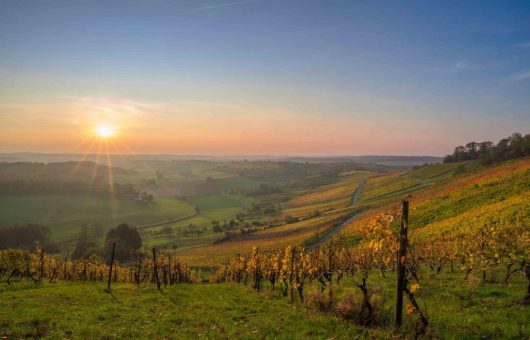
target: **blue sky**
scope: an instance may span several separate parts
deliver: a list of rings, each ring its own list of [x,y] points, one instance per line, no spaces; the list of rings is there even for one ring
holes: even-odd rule
[[[1,151],[72,151],[66,146],[79,143],[79,137],[94,124],[110,122],[123,131],[123,140],[136,151],[217,154],[444,154],[457,144],[471,140],[498,139],[515,131],[530,133],[530,1],[431,2],[423,1],[211,1],[0,1],[0,138]],[[36,126],[45,128],[47,143],[31,141]]]

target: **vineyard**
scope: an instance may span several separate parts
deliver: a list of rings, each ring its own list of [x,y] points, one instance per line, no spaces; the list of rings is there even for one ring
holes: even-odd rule
[[[37,283],[47,279],[51,284],[59,280],[69,281],[102,282],[115,283],[155,284],[159,287],[179,283],[192,283],[200,281],[196,272],[189,269],[186,264],[181,263],[176,257],[168,254],[158,253],[153,248],[153,258],[149,259],[140,254],[134,265],[121,265],[113,260],[111,266],[98,258],[92,258],[77,260],[60,259],[54,256],[49,256],[37,245],[34,252],[17,249],[0,249],[0,278],[6,276],[6,284],[11,284],[13,280],[29,279]]]
[[[400,248],[399,231],[408,226],[397,211],[389,211],[376,217],[358,229],[360,239],[354,243],[346,239],[338,239],[310,251],[298,246],[287,246],[283,251],[260,251],[257,247],[247,256],[240,255],[221,265],[209,278],[210,284],[200,284],[200,274],[188,268],[173,255],[154,252],[154,258],[140,257],[133,263],[124,265],[113,262],[113,266],[98,259],[90,259],[73,261],[49,256],[39,247],[33,252],[11,249],[0,251],[0,275],[9,286],[31,281],[36,286],[56,285],[70,291],[74,286],[63,286],[67,282],[84,282],[104,285],[112,281],[114,292],[130,291],[126,295],[134,294],[134,299],[142,299],[144,294],[150,295],[149,287],[156,290],[164,286],[174,299],[182,299],[189,295],[179,296],[189,290],[211,294],[227,294],[225,300],[246,298],[254,306],[270,306],[265,308],[277,308],[278,299],[284,299],[288,306],[304,306],[318,311],[317,318],[338,317],[349,321],[334,331],[323,325],[321,331],[338,333],[347,336],[347,330],[358,333],[358,329],[349,327],[365,327],[373,334],[390,331],[396,309],[382,302],[383,295],[395,300],[395,279],[400,267],[403,271],[402,292],[408,302],[405,307],[405,334],[432,336],[437,333],[432,328],[432,321],[443,317],[430,310],[431,305],[425,302],[426,291],[436,288],[436,294],[444,294],[445,289],[451,290],[447,277],[460,277],[454,284],[472,287],[464,289],[470,294],[481,294],[490,284],[513,293],[522,308],[518,319],[527,319],[530,300],[530,230],[522,226],[499,228],[486,226],[478,230],[446,232],[438,238],[416,238],[412,232],[404,255],[397,262],[397,253]],[[252,293],[238,289],[238,284],[260,292],[270,303],[257,297],[255,302]],[[224,327],[215,326],[207,334],[214,337],[227,331]],[[179,283],[190,283],[198,288],[171,289]],[[122,284],[137,286],[142,290],[134,292]],[[241,329],[230,329],[230,334],[246,334]],[[316,317],[310,314],[303,317],[308,323]],[[526,330],[518,322],[519,334],[526,334]],[[302,323],[308,332],[313,335],[314,329]],[[101,299],[97,293],[90,291],[96,299]],[[269,336],[276,334],[268,328]],[[164,300],[156,303],[164,305]],[[523,278],[527,284],[521,284]],[[469,284],[478,281],[476,285]]]
[[[284,297],[288,297],[292,303],[297,299],[302,303],[308,294],[303,289],[309,285],[317,287],[320,293],[327,293],[318,298],[319,309],[327,311],[333,310],[335,301],[333,289],[344,278],[350,278],[363,297],[360,308],[347,316],[356,320],[363,325],[372,326],[378,322],[370,292],[368,281],[375,275],[383,277],[402,268],[403,274],[402,290],[406,295],[409,302],[406,308],[407,314],[418,318],[418,323],[415,329],[416,335],[424,335],[429,322],[428,317],[420,307],[416,294],[421,291],[421,281],[426,275],[437,276],[447,273],[462,273],[465,281],[475,274],[481,276],[482,284],[486,283],[488,273],[500,270],[504,273],[503,284],[507,286],[511,284],[512,277],[517,274],[523,274],[528,281],[526,292],[521,292],[523,304],[530,305],[530,229],[525,226],[518,226],[499,228],[486,226],[475,232],[458,231],[447,233],[436,239],[410,240],[406,256],[402,252],[396,227],[397,215],[394,211],[380,215],[358,230],[361,240],[356,245],[348,245],[339,240],[314,251],[307,252],[303,247],[288,246],[284,251],[260,253],[256,247],[249,256],[239,256],[221,266],[218,271],[211,276],[210,281],[215,283],[228,282],[250,285],[256,290],[262,290],[266,282],[273,291],[278,288]],[[344,308],[339,305],[336,310]]]

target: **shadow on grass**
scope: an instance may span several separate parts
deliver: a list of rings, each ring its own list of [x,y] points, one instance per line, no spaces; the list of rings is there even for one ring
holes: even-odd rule
[[[114,290],[106,288],[105,290],[104,288],[104,292],[108,294],[113,298],[114,302],[120,302],[118,298],[117,299],[117,295],[112,291]]]

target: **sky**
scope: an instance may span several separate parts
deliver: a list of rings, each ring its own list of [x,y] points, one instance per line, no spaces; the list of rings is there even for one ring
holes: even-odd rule
[[[118,153],[156,153],[218,155],[445,155],[456,146],[470,141],[497,140],[514,132],[530,133],[530,1],[359,1],[217,0],[37,1],[2,0],[0,4],[0,152],[86,152],[95,146],[95,130],[102,125],[112,126],[117,133],[107,141],[110,151]]]

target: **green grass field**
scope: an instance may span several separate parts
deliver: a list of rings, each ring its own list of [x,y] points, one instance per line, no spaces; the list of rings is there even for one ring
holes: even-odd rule
[[[264,182],[247,177],[237,176],[235,177],[224,178],[216,180],[216,182],[220,190],[225,191],[229,190],[244,189],[249,189],[253,188]]]
[[[463,169],[469,163],[463,162],[461,163],[445,163],[433,164],[426,166],[411,171],[406,175],[409,177],[432,181],[438,181],[452,177],[459,169]]]
[[[166,288],[161,293],[151,288],[140,288],[130,285],[119,285],[112,294],[104,293],[104,284],[56,284],[39,288],[19,287],[2,292],[0,304],[0,335],[12,338],[37,337],[58,338],[189,338],[280,338],[291,339],[312,337],[327,338],[334,336],[344,338],[350,335],[365,333],[353,324],[338,323],[336,318],[315,314],[309,314],[302,308],[290,306],[283,298],[264,298],[247,288],[230,285],[183,285]]]
[[[390,276],[385,279],[373,276],[371,287],[382,302],[382,320],[380,325],[364,329],[351,321],[341,319],[332,313],[323,313],[296,299],[293,305],[289,303],[289,299],[280,297],[278,291],[271,292],[266,285],[264,292],[255,292],[250,287],[231,284],[200,284],[168,286],[159,292],[153,286],[149,287],[120,284],[115,286],[111,294],[104,292],[105,285],[92,283],[62,283],[37,285],[28,281],[17,282],[8,287],[5,283],[0,283],[0,335],[9,338],[40,337],[47,338],[204,338],[326,339],[385,338],[411,336],[415,319],[406,315],[402,331],[395,331],[393,326],[395,277]],[[465,282],[460,275],[447,273],[442,276],[433,277],[429,276],[423,280],[419,302],[429,315],[431,324],[426,337],[449,339],[490,339],[495,338],[522,339],[530,337],[530,307],[519,304],[525,288],[521,277],[515,277],[514,284],[509,287],[494,283],[478,284],[473,280]],[[339,285],[333,286],[337,303],[345,293],[359,294],[358,290],[350,279],[344,278]]]
[[[130,200],[115,200],[90,196],[68,195],[17,195],[19,196],[0,197],[0,226],[11,226],[17,223],[39,223],[49,226],[55,238],[61,240],[75,237],[81,226],[85,224],[102,223],[106,231],[120,223],[127,223],[136,226],[164,221],[191,215],[195,210],[193,205],[185,201],[172,198],[157,198],[153,204],[147,204]]]
[[[242,198],[237,196],[217,195],[210,195],[212,196],[196,197],[190,198],[190,201],[194,204],[199,207],[201,215],[212,220],[225,220],[233,218],[238,212],[240,212],[246,202],[250,202],[251,200],[246,198]]]
[[[245,204],[252,203],[253,199],[246,197],[223,195],[214,195],[210,196],[188,198],[188,202],[198,207],[199,211],[195,216],[177,222],[166,224],[171,226],[176,234],[159,236],[156,232],[164,226],[158,226],[141,230],[144,247],[149,247],[156,246],[162,249],[169,249],[176,245],[180,251],[199,246],[204,246],[212,243],[218,238],[222,237],[222,233],[214,233],[211,229],[212,225],[211,222],[215,220],[221,222],[227,221],[234,218],[243,208]],[[180,230],[189,226],[192,225],[203,231],[200,235],[186,235],[178,234]]]

